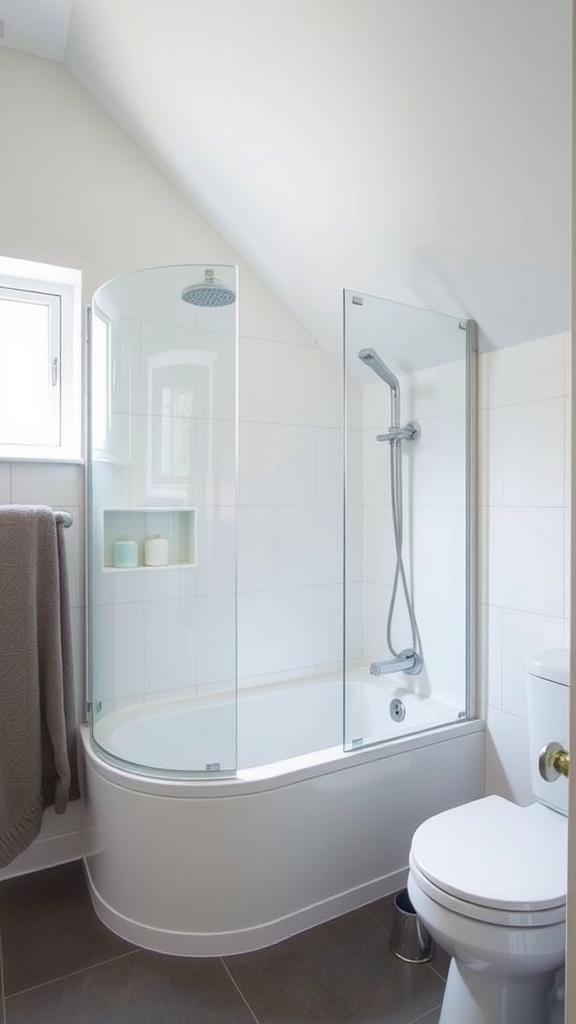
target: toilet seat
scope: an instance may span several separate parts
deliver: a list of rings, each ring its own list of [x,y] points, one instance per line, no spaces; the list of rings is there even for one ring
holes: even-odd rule
[[[556,812],[539,804],[520,807],[500,797],[492,796],[457,807],[428,819],[414,833],[410,855],[410,867],[415,882],[435,902],[468,918],[510,927],[533,927],[559,923],[565,920],[567,881],[567,819]]]

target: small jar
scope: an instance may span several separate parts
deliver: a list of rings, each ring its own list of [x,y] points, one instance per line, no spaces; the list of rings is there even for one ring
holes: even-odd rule
[[[168,564],[168,539],[160,535],[153,535],[145,539],[144,544],[144,564],[151,567],[164,566]]]
[[[113,547],[113,559],[114,567],[119,568],[134,568],[138,566],[138,546],[136,540],[123,538],[115,541]]]

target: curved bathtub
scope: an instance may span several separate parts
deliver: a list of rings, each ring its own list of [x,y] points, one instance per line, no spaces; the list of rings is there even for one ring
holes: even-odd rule
[[[483,753],[482,722],[464,721],[407,736],[406,730],[433,724],[435,711],[426,701],[405,693],[407,714],[400,728],[388,715],[387,740],[378,745],[342,751],[342,707],[332,721],[329,709],[339,704],[331,698],[320,713],[318,681],[309,684],[266,687],[240,695],[238,717],[254,724],[253,744],[243,749],[240,727],[237,775],[189,780],[148,775],[112,764],[91,741],[88,727],[82,729],[90,843],[84,859],[91,896],[98,916],[113,931],[139,946],[176,955],[211,956],[244,952],[269,945],[399,889],[406,883],[409,845],[415,828],[428,816],[482,795]],[[213,712],[218,702],[202,700],[189,707],[179,701],[181,720],[178,724],[174,703],[154,702],[111,714],[100,724],[99,739],[114,754],[137,760],[143,744],[152,763],[151,736],[161,745],[156,759],[166,768],[166,752],[172,751],[172,771],[184,770],[174,732],[162,733],[162,723],[189,739],[195,711]],[[296,733],[308,749],[312,739],[302,701],[312,699],[322,750],[291,750],[280,760],[268,761],[268,746],[292,731],[285,727],[290,714],[301,724]],[[374,700],[375,688],[356,693],[359,709]],[[279,736],[267,734],[273,723]]]

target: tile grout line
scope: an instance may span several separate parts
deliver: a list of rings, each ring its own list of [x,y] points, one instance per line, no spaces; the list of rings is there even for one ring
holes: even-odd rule
[[[258,1019],[240,988],[236,982],[230,970],[222,957],[219,957],[220,960],[227,974],[247,1008],[256,1023],[259,1024]]]
[[[428,967],[438,976],[446,987],[447,979],[444,975],[443,976],[440,972],[432,963],[428,963]]]
[[[22,995],[76,976],[128,957],[142,951],[139,947],[118,956],[110,958],[66,974],[49,979],[46,981],[12,993],[5,995],[5,1001],[12,998]]]
[[[427,1016],[433,1012],[441,1009],[441,1004],[436,1005],[438,1006],[433,1007],[427,1011],[423,1014],[420,1015],[416,1018],[414,1018],[410,1021],[406,1024],[417,1024],[421,1021],[425,1021]]]

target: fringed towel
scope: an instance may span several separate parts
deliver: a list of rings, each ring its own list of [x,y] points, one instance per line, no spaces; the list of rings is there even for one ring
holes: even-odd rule
[[[57,813],[63,813],[69,800],[79,797],[76,757],[76,729],[68,583],[63,525],[57,524],[52,509],[45,506],[0,505],[0,867],[4,867],[28,846],[39,832],[44,808],[53,803]]]

